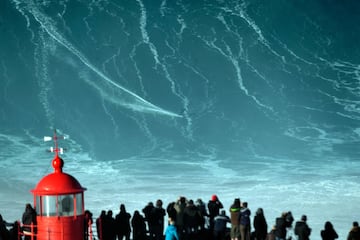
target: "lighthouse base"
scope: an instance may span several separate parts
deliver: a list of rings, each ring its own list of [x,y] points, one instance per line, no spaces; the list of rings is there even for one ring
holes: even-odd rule
[[[75,216],[63,217],[65,216],[57,217],[37,217],[37,240],[83,240],[85,231],[84,226],[84,219],[83,214],[79,216]]]

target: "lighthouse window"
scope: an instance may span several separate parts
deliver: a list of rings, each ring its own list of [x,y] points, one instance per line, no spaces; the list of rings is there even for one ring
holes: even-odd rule
[[[40,210],[41,202],[41,197],[40,196],[36,196],[36,209],[37,215],[42,215],[41,208]]]
[[[75,193],[76,207],[76,215],[80,215],[83,214],[84,211],[83,206],[83,196],[82,198],[83,194],[81,193],[77,193],[76,195]]]
[[[74,214],[74,201],[73,194],[70,195],[58,196],[59,206],[59,215],[62,216],[73,216]]]
[[[57,196],[43,196],[42,213],[43,216],[56,216],[57,210],[56,204],[57,202]]]

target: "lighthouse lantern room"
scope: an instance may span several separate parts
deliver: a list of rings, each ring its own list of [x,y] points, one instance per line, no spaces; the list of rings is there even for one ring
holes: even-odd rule
[[[53,173],[47,175],[41,179],[33,190],[31,190],[34,196],[34,204],[37,214],[36,219],[37,221],[35,234],[37,240],[83,240],[84,238],[84,211],[84,192],[86,189],[82,187],[78,181],[72,176],[63,172],[64,161],[59,157],[59,153],[63,151],[58,145],[57,141],[61,137],[57,137],[55,130],[53,137],[45,137],[44,140],[53,140],[55,144],[55,148],[50,148],[56,155],[52,161],[52,165],[54,169]]]

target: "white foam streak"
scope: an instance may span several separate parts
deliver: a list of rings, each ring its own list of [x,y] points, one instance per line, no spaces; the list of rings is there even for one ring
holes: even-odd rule
[[[112,102],[129,108],[136,111],[151,112],[166,115],[173,117],[182,117],[179,115],[165,110],[160,108],[149,102],[132,92],[118,84],[113,81],[93,65],[90,62],[84,55],[69,42],[56,30],[55,26],[51,22],[51,20],[38,10],[33,4],[27,6],[28,8],[27,10],[31,13],[34,18],[49,35],[56,41],[61,45],[67,49],[73,54],[86,66],[100,77],[103,81],[128,95],[132,97],[133,101],[132,103],[122,102],[118,99],[116,100],[112,99]],[[97,90],[102,91],[102,87],[98,87]],[[97,84],[93,82],[92,86],[97,86]]]
[[[224,42],[225,48],[225,50],[222,49],[215,44],[215,40],[213,41],[208,41],[204,39],[203,40],[207,46],[208,45],[210,48],[214,49],[231,62],[234,68],[236,73],[236,77],[239,88],[243,91],[245,95],[249,97],[258,105],[262,108],[269,109],[267,110],[273,111],[272,107],[268,106],[263,103],[255,96],[251,94],[245,86],[241,71],[240,64],[237,56],[235,56],[232,52],[231,48],[225,43]]]
[[[47,64],[49,59],[48,58],[49,45],[50,45],[52,41],[47,39],[42,30],[39,33],[42,44],[36,44],[35,53],[36,74],[38,79],[38,83],[40,87],[39,99],[44,108],[45,114],[51,126],[54,124],[55,114],[50,105],[49,100],[49,93],[52,88],[52,84],[49,77],[48,72],[48,66]]]
[[[248,24],[254,31],[257,35],[260,42],[269,49],[269,51],[273,53],[273,54],[281,59],[285,64],[285,59],[283,55],[278,54],[275,50],[271,48],[270,44],[263,35],[261,30],[257,25],[254,20],[249,17],[246,12],[246,5],[244,2],[240,5],[236,6],[236,8],[235,8],[238,12],[240,17],[245,20]]]
[[[356,120],[360,120],[360,101],[358,100],[342,99],[335,96],[319,90],[320,93],[326,96],[331,99],[332,99],[332,101],[342,107],[347,114],[341,112],[337,112],[335,113],[341,116],[346,117],[350,119]]]
[[[149,48],[153,56],[155,63],[155,68],[160,67],[169,83],[172,93],[180,99],[181,99],[183,107],[183,117],[187,120],[186,131],[182,134],[189,138],[193,140],[192,124],[192,120],[189,115],[188,111],[189,103],[189,99],[182,93],[180,89],[178,89],[175,82],[172,78],[165,64],[160,61],[158,52],[154,44],[150,40],[149,34],[146,29],[147,23],[147,15],[145,7],[141,0],[137,0],[140,7],[140,28],[142,35],[143,43],[149,46]]]
[[[160,13],[163,18],[165,16],[166,8],[167,0],[162,0],[160,7]]]

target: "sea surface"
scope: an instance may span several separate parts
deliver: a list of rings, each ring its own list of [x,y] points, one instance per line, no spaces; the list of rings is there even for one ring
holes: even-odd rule
[[[247,201],[253,217],[258,207],[263,207],[269,227],[283,211],[292,211],[296,221],[305,213],[312,229],[311,240],[318,240],[325,221],[331,221],[339,234],[339,239],[345,239],[353,221],[360,221],[360,1],[310,0],[275,0],[271,1],[249,0],[127,0],[121,1],[99,0],[1,0],[0,6],[0,214],[9,222],[20,219],[26,203],[34,203],[31,191],[44,175],[54,172],[50,164],[54,154],[47,151],[54,143],[42,141],[44,136],[52,136],[55,128],[60,136],[69,136],[58,144],[67,150],[61,157],[65,160],[64,171],[76,177],[87,190],[85,194],[85,207],[97,217],[103,209],[118,212],[120,203],[124,203],[128,211],[141,210],[148,202],[162,199],[165,205],[181,196],[195,200],[200,197],[206,202],[216,193],[227,211],[235,197]]]

